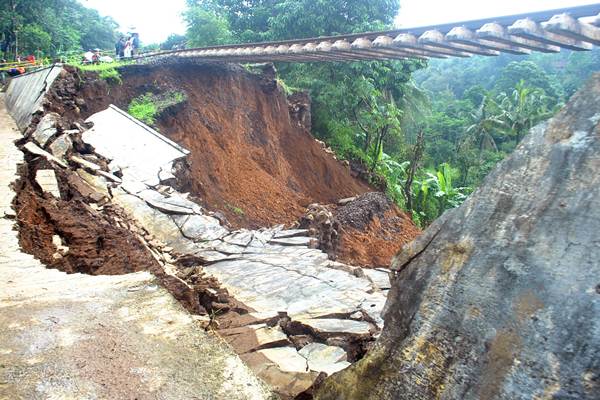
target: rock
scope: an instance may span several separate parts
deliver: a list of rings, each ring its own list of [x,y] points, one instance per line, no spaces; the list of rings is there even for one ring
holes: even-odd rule
[[[60,200],[61,196],[60,191],[54,170],[49,169],[47,170],[37,170],[35,179],[38,184],[44,192],[49,193]]]
[[[375,347],[357,364],[325,380],[315,396],[319,399],[597,399],[600,392],[600,297],[598,290],[600,271],[600,248],[598,244],[598,228],[600,224],[600,75],[596,74],[553,119],[534,128],[510,156],[496,167],[479,189],[458,208],[446,213],[407,249],[408,256],[401,252],[392,265],[396,273],[385,309],[385,327]]]
[[[57,258],[62,258],[63,255],[64,257],[69,251],[69,247],[64,245],[63,242],[62,238],[58,235],[53,235],[52,238],[52,242],[54,246],[57,250],[57,252],[61,257]]]
[[[52,142],[49,146],[51,153],[58,158],[63,159],[67,153],[72,148],[73,144],[72,140],[70,136],[65,134],[60,136]]]
[[[32,137],[40,146],[44,147],[47,143],[57,132],[56,126],[60,117],[57,113],[48,113],[42,117],[32,135]]]
[[[338,205],[342,206],[346,205],[351,202],[357,199],[357,197],[355,196],[353,197],[352,197],[341,199],[338,201]]]
[[[66,163],[49,153],[42,149],[33,142],[28,142],[22,147],[27,151],[32,154],[36,155],[41,156],[47,159],[48,161],[53,162],[64,168],[68,168],[67,167]]]
[[[346,368],[351,365],[347,360],[347,354],[341,347],[324,345],[320,343],[311,343],[304,347],[299,352],[300,355],[307,359],[309,369],[318,372],[324,372],[330,375]]]

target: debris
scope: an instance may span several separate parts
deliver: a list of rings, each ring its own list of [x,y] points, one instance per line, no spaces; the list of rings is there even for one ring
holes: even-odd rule
[[[80,157],[74,155],[69,159],[74,162],[87,169],[94,171],[100,171],[101,167]]]
[[[70,151],[72,149],[73,143],[71,138],[68,134],[63,134],[54,140],[49,146],[51,153],[58,158],[63,159],[69,150]]]
[[[28,142],[22,147],[30,153],[36,155],[41,156],[45,158],[49,161],[53,162],[64,168],[67,168],[67,164],[62,161],[51,154],[42,149],[33,142]]]
[[[32,135],[32,137],[41,147],[45,147],[47,143],[57,132],[56,126],[60,117],[57,113],[48,113],[43,116],[39,122],[35,130]]]
[[[37,183],[42,189],[43,191],[52,195],[57,198],[61,197],[60,191],[54,170],[50,169],[44,170],[37,170],[35,179]]]

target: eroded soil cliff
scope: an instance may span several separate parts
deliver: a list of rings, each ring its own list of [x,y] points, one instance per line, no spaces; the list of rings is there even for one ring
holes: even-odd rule
[[[175,184],[180,191],[189,193],[208,209],[214,212],[234,228],[255,228],[280,224],[292,225],[303,215],[310,203],[335,204],[341,199],[360,195],[375,190],[354,174],[347,163],[338,159],[310,134],[310,105],[307,96],[294,95],[289,99],[276,81],[274,69],[268,66],[252,73],[239,66],[200,64],[130,66],[121,70],[122,84],[110,83],[71,68],[51,90],[54,100],[48,108],[61,114],[84,118],[113,104],[127,111],[133,99],[148,93],[159,97],[169,93],[181,93],[186,100],[162,111],[156,118],[155,128],[192,152],[179,167]],[[388,213],[369,213],[367,223],[360,227],[341,223],[336,258],[356,265],[371,266],[388,266],[393,255],[400,247],[418,235],[419,231],[408,217],[394,207],[388,207]]]

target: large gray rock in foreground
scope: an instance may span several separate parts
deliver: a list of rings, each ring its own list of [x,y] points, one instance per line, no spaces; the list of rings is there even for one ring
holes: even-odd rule
[[[460,208],[446,214],[398,256],[394,263],[396,274],[386,307],[384,331],[376,346],[367,357],[348,369],[327,379],[316,397],[323,399],[600,399],[600,131],[600,75],[596,75],[554,119],[533,129],[514,153],[491,173],[482,186]]]

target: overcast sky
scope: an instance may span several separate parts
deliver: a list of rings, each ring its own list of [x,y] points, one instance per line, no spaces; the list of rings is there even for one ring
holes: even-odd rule
[[[401,9],[395,23],[401,27],[411,27],[499,16],[596,3],[592,0],[445,0],[401,0]],[[172,32],[181,34],[185,32],[185,26],[181,19],[180,15],[185,6],[185,0],[170,0],[166,1],[146,0],[78,0],[88,7],[97,9],[103,15],[110,15],[120,24],[123,31],[127,31],[132,26],[137,29],[144,43],[163,42]]]

